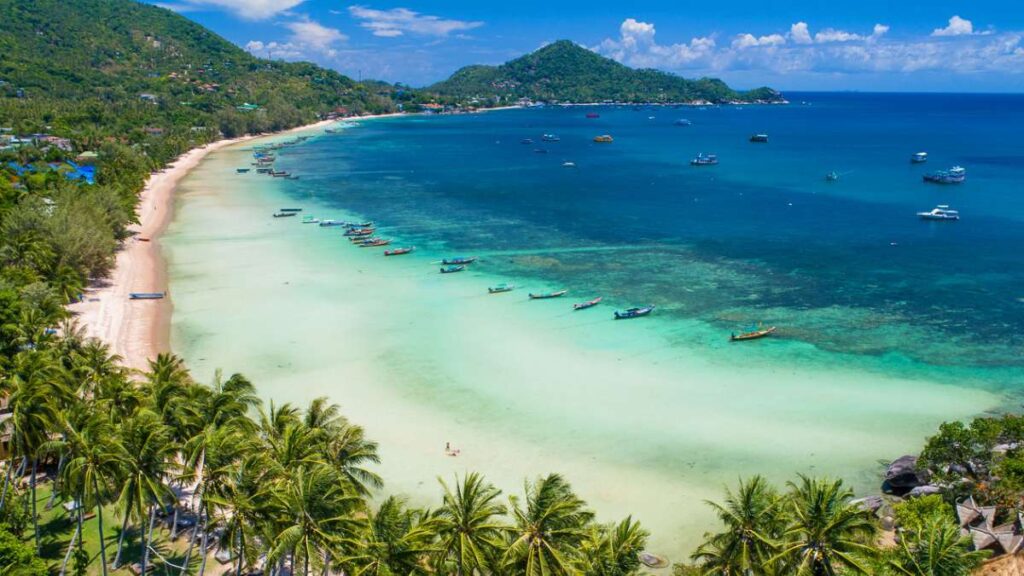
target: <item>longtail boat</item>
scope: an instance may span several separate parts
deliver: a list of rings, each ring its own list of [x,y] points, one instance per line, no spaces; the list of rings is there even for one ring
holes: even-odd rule
[[[378,247],[388,245],[391,241],[387,239],[378,238],[370,241],[364,242],[359,245],[362,248]]]
[[[368,236],[373,234],[375,230],[372,228],[353,228],[344,232],[344,236]]]
[[[301,212],[303,208],[280,208],[279,211],[282,212]]]
[[[488,293],[492,294],[512,291],[516,286],[513,284],[502,283],[497,285],[493,287],[488,287]]]
[[[295,212],[278,212],[273,214],[273,218],[278,218],[293,217],[297,215]]]
[[[647,305],[649,306],[631,308],[624,311],[614,311],[614,319],[628,319],[640,317],[648,315],[654,310],[655,306],[653,305]]]
[[[573,305],[573,310],[583,310],[597,305],[602,301],[602,297],[598,297],[586,302],[578,303]]]
[[[611,135],[601,135],[594,138],[593,141],[596,143],[610,143],[614,141]]]
[[[442,260],[442,264],[447,265],[465,265],[470,264],[476,261],[477,257],[454,257],[456,258],[444,259]]]
[[[350,228],[369,228],[374,225],[374,221],[368,221],[366,222],[357,223],[355,222],[344,222],[343,225]]]
[[[164,299],[166,292],[152,292],[148,293],[144,292],[134,292],[129,294],[129,298],[132,300],[143,300]]]
[[[236,171],[236,173],[243,174],[250,172],[250,168],[237,168]]]
[[[440,268],[440,273],[445,274],[454,273],[463,271],[467,267],[464,265],[456,265],[454,266],[448,266]]]
[[[530,299],[546,299],[557,298],[565,295],[569,290],[562,290],[545,293],[529,293],[528,295]]]
[[[775,326],[765,328],[755,327],[753,326],[745,331],[738,334],[734,333],[730,335],[730,342],[740,341],[751,340],[762,338],[773,334],[776,330]]]
[[[414,251],[416,247],[403,247],[389,250],[385,250],[384,256],[389,256],[402,255],[410,253]]]
[[[330,219],[325,219],[319,222],[319,227],[339,227],[345,224],[342,222]]]

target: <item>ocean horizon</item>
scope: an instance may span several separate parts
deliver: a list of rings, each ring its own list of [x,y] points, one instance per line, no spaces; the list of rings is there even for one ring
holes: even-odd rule
[[[864,495],[879,491],[880,461],[917,451],[939,423],[1015,407],[1021,400],[1024,305],[1024,188],[1022,95],[849,93],[788,93],[789,106],[646,106],[548,107],[451,116],[412,116],[368,121],[279,150],[276,167],[301,176],[297,181],[234,173],[251,162],[251,144],[213,152],[180,186],[176,215],[165,239],[173,304],[172,345],[201,379],[217,368],[248,375],[268,399],[301,403],[325,394],[381,443],[386,489],[427,502],[440,492],[435,478],[477,469],[508,492],[543,472],[563,471],[584,498],[609,518],[632,513],[653,530],[652,547],[680,561],[714,520],[703,499],[715,499],[738,478],[760,473],[779,484],[801,472],[841,476]],[[304,216],[376,221],[379,235],[418,249],[407,257],[383,258],[382,249],[356,249],[335,229],[269,217],[283,206],[302,206]],[[921,175],[956,165],[967,168],[966,183],[942,186],[924,183]],[[755,323],[779,327],[776,335],[758,342],[730,343],[729,335]],[[943,203],[961,212],[958,222],[925,222],[915,215]],[[439,260],[462,255],[479,258],[462,274],[440,275]],[[657,308],[648,318],[616,322],[611,311],[649,303]],[[719,165],[693,167],[689,159],[702,152],[718,155]],[[564,290],[564,298],[531,302],[526,293]],[[600,306],[573,312],[572,304],[601,296]],[[516,283],[513,292],[488,295],[487,286]],[[457,459],[443,454],[447,441],[463,449]],[[910,164],[910,155],[928,151],[928,163]],[[755,133],[769,134],[767,145],[748,141]],[[614,136],[611,145],[593,142],[600,133]]]

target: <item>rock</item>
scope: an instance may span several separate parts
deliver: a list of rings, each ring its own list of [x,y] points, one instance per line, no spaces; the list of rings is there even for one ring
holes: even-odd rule
[[[895,521],[893,517],[889,516],[883,516],[880,521],[881,527],[885,530],[893,530],[895,526]]]
[[[883,485],[883,491],[898,494],[904,494],[912,489],[925,483],[917,468],[917,457],[910,455],[904,455],[892,462],[887,468]]]
[[[877,496],[869,496],[853,500],[851,503],[858,505],[862,509],[875,513],[885,505],[884,497],[875,495]]]
[[[906,497],[912,498],[935,494],[940,494],[943,490],[939,487],[934,485],[923,485],[912,488]]]

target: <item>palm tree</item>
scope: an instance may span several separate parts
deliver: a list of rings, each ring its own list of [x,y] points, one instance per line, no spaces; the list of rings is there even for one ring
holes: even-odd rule
[[[786,559],[798,575],[833,576],[838,568],[861,574],[866,573],[865,565],[858,556],[870,556],[874,551],[870,541],[878,529],[869,512],[851,503],[852,491],[844,487],[841,480],[815,479],[800,475],[800,483],[789,482],[791,492],[788,500],[790,521],[783,535],[785,540],[779,552],[771,561]]]
[[[585,502],[573,493],[569,484],[559,474],[551,474],[531,484],[527,482],[525,486],[525,506],[521,506],[515,497],[510,498],[513,517],[515,521],[514,537],[503,558],[505,566],[515,567],[515,572],[529,576],[573,575],[573,555],[587,535],[587,530],[593,519],[593,513],[585,508]]]
[[[242,574],[244,568],[252,566],[255,559],[255,542],[258,533],[270,513],[270,503],[272,491],[265,472],[265,457],[260,452],[245,456],[231,472],[227,481],[220,485],[216,494],[209,494],[207,499],[210,505],[216,509],[220,516],[220,522],[224,529],[222,536],[221,547],[235,550],[235,574]]]
[[[422,560],[435,550],[432,545],[433,533],[428,513],[407,509],[403,499],[391,496],[383,501],[376,512],[369,515],[369,523],[356,552],[341,561],[346,573],[355,576],[401,576],[427,572]]]
[[[372,489],[380,489],[383,485],[383,481],[380,476],[366,468],[367,464],[380,464],[377,443],[367,439],[363,428],[359,426],[346,421],[335,429],[328,439],[325,448],[325,456],[328,462],[337,469],[351,488],[361,495],[368,496]]]
[[[96,505],[100,543],[102,575],[107,576],[106,547],[103,525],[103,505],[110,497],[112,483],[127,457],[123,446],[113,430],[102,405],[92,405],[85,408],[75,421],[67,422],[65,429],[65,440],[60,441],[68,455],[61,484],[78,499],[80,509],[92,505]],[[81,516],[79,516],[79,532],[81,529]]]
[[[580,546],[581,556],[577,572],[582,576],[630,576],[637,573],[641,566],[639,555],[645,548],[649,533],[629,516],[618,524],[609,526],[593,526]]]
[[[176,453],[170,439],[170,433],[157,414],[147,410],[142,410],[123,423],[120,429],[120,436],[126,455],[122,462],[123,468],[117,480],[121,488],[117,503],[123,515],[123,520],[117,550],[113,564],[114,569],[119,568],[124,539],[130,519],[136,518],[145,529],[144,521],[155,504],[166,502],[172,495],[164,481],[171,461]],[[143,554],[148,545],[145,533],[142,539]]]
[[[283,518],[282,527],[274,537],[267,560],[269,566],[291,555],[293,574],[298,561],[303,563],[303,576],[309,576],[311,568],[328,566],[331,558],[345,557],[356,541],[362,524],[356,515],[366,508],[361,498],[344,490],[345,486],[334,470],[323,464],[301,465],[282,480],[274,495],[279,515]]]
[[[715,511],[724,528],[719,534],[705,534],[705,541],[691,557],[705,567],[707,574],[728,574],[760,575],[773,574],[776,568],[770,560],[776,553],[776,543],[784,528],[783,503],[776,491],[760,476],[755,476],[745,482],[741,480],[737,493],[727,489],[725,504],[707,502]]]
[[[483,571],[497,555],[504,542],[504,536],[509,528],[500,521],[507,509],[496,501],[502,492],[475,473],[469,473],[460,482],[457,477],[454,492],[440,479],[444,492],[443,503],[434,516],[432,523],[438,539],[435,563],[438,571],[444,571],[446,566],[451,566],[457,576],[468,576],[477,571]]]
[[[986,551],[971,551],[971,539],[962,535],[959,528],[950,517],[940,514],[933,514],[922,519],[915,526],[904,526],[898,547],[886,558],[886,564],[898,574],[906,576],[969,576],[990,554]]]

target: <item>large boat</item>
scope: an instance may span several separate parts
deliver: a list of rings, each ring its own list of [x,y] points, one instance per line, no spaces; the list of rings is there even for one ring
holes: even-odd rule
[[[702,166],[717,165],[718,163],[717,155],[713,154],[708,154],[700,153],[691,160],[691,165],[698,166]]]
[[[591,119],[595,119],[600,117],[600,115],[596,113],[587,113],[586,116],[586,118]]]
[[[387,256],[391,256],[408,254],[414,251],[416,247],[402,247],[389,250],[385,250],[384,255]]]
[[[458,265],[465,265],[470,264],[476,261],[478,259],[475,257],[456,257],[448,259],[443,259],[441,263],[447,266]]]
[[[960,166],[955,166],[947,170],[940,170],[923,176],[923,180],[926,182],[942,184],[955,184],[964,183],[966,176],[966,170]]]
[[[610,143],[614,141],[611,135],[601,135],[594,138],[593,141],[597,143]]]
[[[493,294],[507,292],[509,292],[515,289],[515,284],[502,283],[492,287],[488,287],[488,293]]]
[[[274,219],[275,218],[295,217],[298,214],[294,212],[278,212],[273,214]]]
[[[654,310],[655,306],[653,305],[649,305],[647,306],[630,308],[624,311],[614,311],[614,317],[616,320],[621,319],[628,319],[640,317],[648,315]]]
[[[686,119],[679,119],[675,121],[674,125],[679,126],[691,126],[692,122],[690,120]]]
[[[466,269],[466,265],[457,265],[455,266],[448,266],[440,268],[440,273],[445,274],[454,273],[463,271]]]
[[[759,325],[755,326],[751,326],[738,334],[734,333],[730,335],[730,341],[739,341],[759,339],[773,334],[776,330],[775,326],[764,328]]]
[[[578,303],[573,305],[573,310],[582,310],[598,305],[602,301],[602,297],[598,297],[586,302]]]
[[[569,291],[564,289],[562,290],[544,293],[529,293],[528,295],[530,299],[548,299],[562,297]]]
[[[542,140],[546,142],[558,142],[561,140],[560,139],[557,135],[553,134],[547,133],[542,135]]]
[[[928,158],[927,152],[918,152],[913,154],[910,160],[911,163],[923,163],[927,162]]]
[[[758,133],[760,134],[755,134],[750,137],[750,142],[755,143],[768,143],[769,139],[768,135],[763,133]]]
[[[938,205],[937,207],[927,212],[918,212],[917,215],[921,218],[927,220],[959,220],[959,213],[957,210],[953,210],[947,205]]]

